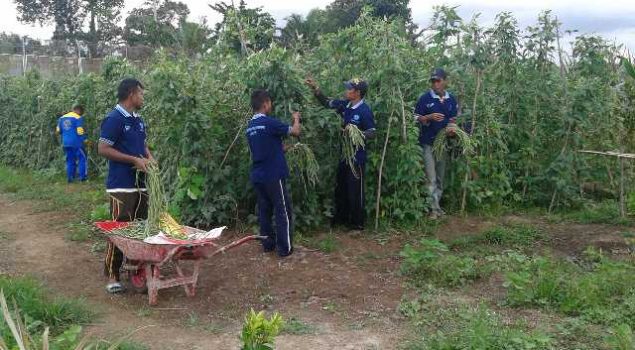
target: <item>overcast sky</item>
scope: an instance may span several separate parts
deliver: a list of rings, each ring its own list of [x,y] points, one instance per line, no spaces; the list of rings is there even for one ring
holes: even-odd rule
[[[631,0],[482,0],[410,0],[414,21],[421,26],[429,24],[433,6],[445,4],[459,7],[458,12],[464,19],[468,19],[476,13],[481,13],[481,23],[485,25],[490,24],[498,12],[511,11],[519,21],[522,28],[534,23],[541,10],[551,9],[563,24],[564,29],[577,29],[584,33],[599,34],[611,40],[625,44],[628,49],[635,52],[635,3]],[[279,25],[284,24],[284,18],[293,13],[305,14],[312,9],[318,7],[323,8],[331,1],[325,0],[245,0],[250,7],[262,6],[275,17]],[[3,11],[0,11],[0,31],[13,32],[42,39],[49,39],[52,34],[52,26],[44,28],[22,24],[18,21],[15,3],[11,0],[0,0]],[[216,0],[180,0],[188,5],[191,11],[190,20],[199,21],[203,16],[211,23],[218,22],[219,16],[206,5]],[[133,8],[142,4],[145,0],[125,0],[125,15]]]

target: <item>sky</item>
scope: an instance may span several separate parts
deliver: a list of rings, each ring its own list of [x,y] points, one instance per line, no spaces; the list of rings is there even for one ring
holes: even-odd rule
[[[509,11],[513,13],[522,28],[532,25],[542,10],[551,9],[563,25],[563,30],[576,29],[582,33],[597,34],[621,44],[631,51],[635,51],[635,7],[632,0],[467,0],[410,0],[414,22],[421,26],[427,26],[430,22],[433,5],[459,6],[457,11],[465,21],[480,12],[480,24],[485,25],[492,24],[496,14],[503,11]],[[246,0],[249,7],[257,7],[261,6],[275,17],[279,25],[283,25],[286,17],[293,13],[305,14],[314,8],[323,8],[331,1],[325,0]],[[0,0],[3,9],[0,13],[0,31],[13,32],[23,35],[27,35],[40,39],[49,39],[54,28],[26,25],[18,21],[15,3],[11,0]],[[180,0],[188,5],[191,11],[190,20],[200,22],[203,17],[211,24],[216,23],[221,17],[206,5],[216,0]],[[125,15],[133,8],[142,4],[145,0],[125,0]]]

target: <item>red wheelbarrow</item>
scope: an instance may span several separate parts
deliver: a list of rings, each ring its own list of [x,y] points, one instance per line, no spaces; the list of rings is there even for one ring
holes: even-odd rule
[[[127,263],[122,267],[128,271],[129,281],[135,291],[142,292],[147,291],[150,305],[157,305],[158,290],[179,286],[183,286],[188,297],[194,297],[201,263],[203,259],[209,258],[250,241],[262,239],[265,237],[253,235],[244,237],[222,246],[211,240],[192,241],[176,240],[170,240],[172,244],[152,244],[142,241],[111,234],[111,231],[128,226],[128,222],[105,221],[94,224],[107,235],[107,239],[123,252]],[[174,266],[177,275],[166,279],[161,273],[161,267],[171,262]],[[185,275],[180,263],[183,259],[193,261],[192,275]],[[186,227],[189,232],[200,232],[200,230]]]

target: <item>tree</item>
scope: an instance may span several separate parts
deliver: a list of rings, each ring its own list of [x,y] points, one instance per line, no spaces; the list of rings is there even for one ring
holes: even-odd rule
[[[152,47],[173,46],[179,42],[178,31],[186,19],[189,14],[189,9],[184,3],[167,0],[163,1],[157,0],[151,1],[149,0],[144,3],[142,7],[133,9],[128,17],[126,18],[124,32],[124,40],[130,45],[147,45]]]
[[[315,46],[320,35],[327,33],[332,33],[355,24],[360,17],[364,8],[367,8],[371,17],[385,18],[390,19],[399,19],[403,21],[408,32],[413,36],[416,29],[416,25],[412,23],[411,11],[408,6],[410,0],[398,0],[394,1],[380,0],[334,0],[325,10],[319,9],[312,9],[304,19],[301,15],[294,14],[288,17],[285,27],[281,28],[279,40],[288,47],[299,41],[306,43],[310,46]]]
[[[275,20],[272,15],[264,11],[262,7],[254,8],[247,8],[245,1],[241,0],[239,6],[235,7],[233,3],[229,4],[223,1],[209,7],[221,14],[224,18],[221,22],[216,24],[215,31],[215,38],[218,43],[238,52],[245,54],[249,51],[258,51],[263,50],[269,47],[273,41],[275,30]]]
[[[412,23],[411,11],[408,7],[410,0],[396,0],[392,1],[384,0],[334,0],[327,8],[328,18],[331,18],[332,27],[328,30],[336,31],[341,28],[350,26],[355,23],[360,16],[364,7],[369,7],[371,10],[371,16],[381,18],[386,18],[393,19],[398,17],[402,19],[407,23]]]
[[[121,15],[121,9],[124,3],[124,0],[86,0],[86,7],[88,14],[88,24],[89,28],[88,32],[82,35],[83,39],[87,42],[89,50],[92,56],[102,56],[104,49],[111,44],[115,43],[122,34],[122,29],[116,24],[120,21]]]
[[[190,22],[183,22],[180,27],[177,35],[181,49],[190,55],[205,52],[211,47],[213,42],[210,38],[211,34],[211,30],[207,26],[205,22],[201,24]]]
[[[121,31],[117,24],[123,4],[123,0],[13,0],[17,3],[18,19],[23,23],[38,23],[42,25],[55,24],[55,29],[52,39],[69,41],[73,44],[78,46],[78,40],[86,41],[91,55],[96,56],[100,54],[100,49],[113,42],[120,35]]]
[[[294,14],[286,18],[287,22],[285,26],[280,31],[280,36],[278,38],[283,45],[289,47],[298,42],[304,43],[310,47],[317,46],[320,35],[326,32],[329,22],[328,14],[326,10],[318,9],[314,9],[309,12],[305,18],[298,14]]]
[[[42,45],[40,41],[36,39],[31,38],[27,36],[23,37],[17,34],[13,33],[8,33],[2,32],[0,35],[0,53],[7,54],[23,54],[23,44],[25,44],[26,53],[31,53],[38,52],[42,49]]]

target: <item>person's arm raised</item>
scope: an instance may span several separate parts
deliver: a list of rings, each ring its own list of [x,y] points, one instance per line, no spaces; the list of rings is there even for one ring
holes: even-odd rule
[[[290,129],[289,134],[290,135],[298,137],[301,133],[301,125],[300,120],[301,116],[300,112],[294,112],[292,116],[293,116],[293,123]]]

